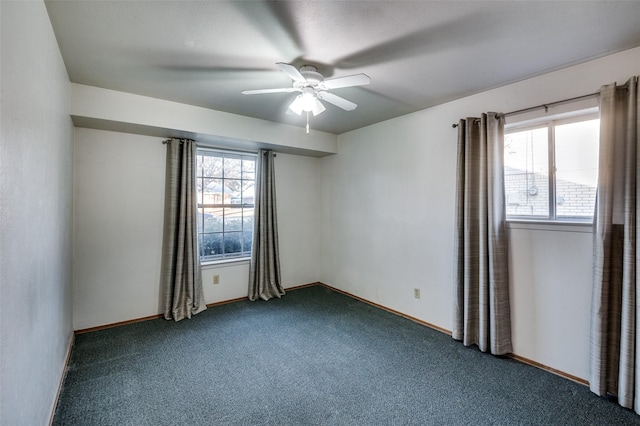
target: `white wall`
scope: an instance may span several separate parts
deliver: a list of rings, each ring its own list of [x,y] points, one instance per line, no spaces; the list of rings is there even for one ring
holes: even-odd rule
[[[68,78],[43,2],[2,2],[0,6],[1,49],[0,213],[0,425],[43,425],[48,423],[54,404],[72,334],[71,309],[72,147],[73,129],[69,114]]]
[[[321,257],[320,275],[321,281],[363,298],[399,311],[446,329],[451,330],[454,209],[457,131],[450,126],[461,118],[489,111],[506,112],[596,92],[601,85],[616,81],[622,83],[640,71],[640,47],[628,51],[506,86],[340,135],[338,155],[320,159]],[[591,234],[570,232],[556,228],[552,231],[544,230],[514,229],[510,230],[512,275],[511,288],[514,353],[584,379],[588,377],[588,360]],[[413,288],[421,288],[421,300],[413,299]]]
[[[510,257],[512,326],[514,351],[520,355],[577,377],[588,379],[589,324],[590,320],[592,236],[590,229],[582,227],[564,227],[561,231],[537,229],[513,229],[509,231],[511,244]]]
[[[74,310],[74,330],[82,329],[160,314],[160,294],[159,289],[164,200],[165,146],[161,144],[162,138],[99,130],[76,128],[74,166],[74,278],[73,294]],[[282,274],[284,287],[289,287],[318,281],[318,234],[319,226],[317,208],[317,159],[278,153],[276,160],[276,176]],[[212,303],[246,296],[248,288],[248,261],[214,266],[206,266],[202,272],[206,303]],[[212,285],[214,274],[219,276],[219,284]]]
[[[284,154],[278,154],[276,160],[276,183],[281,266],[283,286],[290,287],[319,281],[319,202],[318,159]]]
[[[73,280],[74,330],[157,314],[158,306],[164,199],[164,175],[165,147],[158,138],[77,128],[75,132],[74,165],[74,237]]]

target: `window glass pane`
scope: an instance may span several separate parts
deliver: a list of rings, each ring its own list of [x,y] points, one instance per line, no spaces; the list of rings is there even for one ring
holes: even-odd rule
[[[198,203],[202,203],[202,194],[203,196],[202,190],[203,182],[202,178],[196,178],[196,202]]]
[[[242,208],[224,208],[224,232],[233,231],[241,231],[243,223],[242,218]]]
[[[225,254],[240,254],[242,251],[242,232],[225,232],[224,237],[224,248]]]
[[[251,232],[253,229],[254,209],[252,208],[244,208],[243,211],[243,230]]]
[[[254,181],[250,181],[242,180],[242,203],[247,204],[254,204],[255,200],[255,185]]]
[[[224,162],[224,179],[237,179],[241,178],[242,166],[241,156],[229,155],[225,155]]]
[[[252,237],[254,221],[254,208],[244,208],[243,211],[243,251],[248,255],[250,255],[252,244]]]
[[[223,232],[222,210],[220,209],[204,208],[203,211],[203,232],[207,233],[210,232]]]
[[[533,129],[505,134],[504,167],[506,212],[508,216],[549,218],[549,184],[548,161],[548,132],[547,127]]]
[[[199,177],[203,176],[202,164],[203,162],[203,156],[198,153],[197,157],[196,158],[196,176]]]
[[[210,234],[202,234],[202,241],[201,252],[203,256],[216,256],[222,254],[222,233],[214,233]]]
[[[200,202],[203,204],[218,204],[222,203],[222,193],[223,189],[222,184],[222,179],[203,178],[202,180],[203,192],[202,197]]]
[[[599,134],[599,119],[585,121],[555,126],[556,172],[556,217],[561,218],[589,218],[593,217],[595,203],[598,172]]]
[[[250,232],[245,232],[247,231],[243,232],[243,251],[244,255],[249,256],[251,255],[252,243],[252,233]]]
[[[244,179],[255,180],[255,159],[251,158],[244,158],[242,162],[242,179]]]
[[[201,168],[202,168],[199,172],[201,176],[213,177],[217,177],[219,178],[223,177],[223,163],[221,154],[211,153],[207,153],[202,156],[201,164]]]
[[[197,208],[196,216],[197,230],[198,234],[201,234],[203,231],[203,209],[201,208]]]
[[[242,181],[238,179],[224,179],[224,194],[225,204],[239,204],[242,202],[241,195]]]

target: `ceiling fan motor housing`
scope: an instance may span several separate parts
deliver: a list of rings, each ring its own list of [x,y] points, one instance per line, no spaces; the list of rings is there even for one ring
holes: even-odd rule
[[[300,68],[300,72],[306,80],[308,84],[302,84],[301,82],[301,87],[310,86],[316,86],[325,79],[317,70],[314,66],[309,65],[305,65]]]

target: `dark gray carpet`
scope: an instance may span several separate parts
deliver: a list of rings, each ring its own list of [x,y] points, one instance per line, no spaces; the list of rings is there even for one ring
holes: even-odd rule
[[[238,302],[211,308],[191,319],[176,323],[158,319],[77,336],[54,420],[55,425],[430,425],[498,424],[503,425],[605,425],[640,424],[640,416],[590,392],[587,387],[509,359],[494,357],[464,346],[446,335],[320,286],[289,291],[283,299],[266,302]]]

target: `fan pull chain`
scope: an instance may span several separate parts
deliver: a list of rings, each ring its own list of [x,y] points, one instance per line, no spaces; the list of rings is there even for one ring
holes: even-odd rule
[[[306,124],[306,134],[309,134],[310,133],[309,126],[309,111],[307,111],[306,114],[307,123]]]

